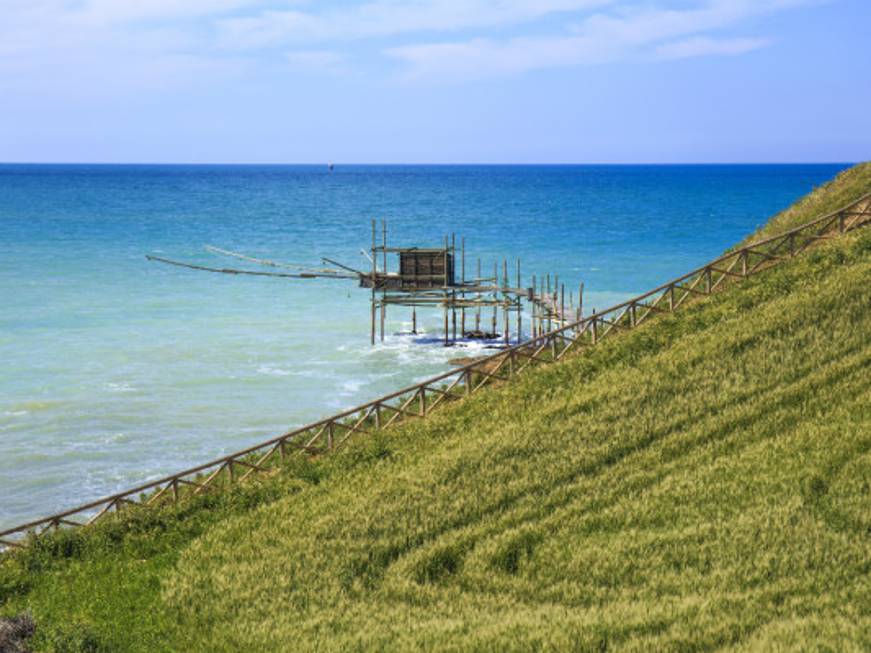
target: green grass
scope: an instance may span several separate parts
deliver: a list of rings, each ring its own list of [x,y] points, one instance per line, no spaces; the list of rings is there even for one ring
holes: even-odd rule
[[[543,367],[420,421],[353,443],[339,454],[312,461],[299,459],[275,476],[223,493],[42,540],[0,568],[0,614],[30,610],[39,626],[34,648],[49,651],[313,651],[430,650],[466,651],[635,650],[869,650],[871,637],[871,228],[831,243],[555,366]],[[812,217],[837,193],[837,206],[871,189],[871,168],[857,167],[777,219],[779,230]]]

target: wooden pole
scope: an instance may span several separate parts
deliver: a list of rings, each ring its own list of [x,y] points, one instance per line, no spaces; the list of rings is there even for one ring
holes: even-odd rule
[[[533,298],[532,305],[532,326],[531,324],[533,338],[537,337],[537,295],[536,276],[534,273],[532,276],[532,288],[533,292],[532,294]]]
[[[560,304],[560,313],[561,327],[565,322],[565,284],[563,283],[560,287],[560,297],[561,295]]]
[[[456,303],[456,291],[452,290],[451,293],[451,310],[452,332],[452,340],[456,343],[457,337]],[[454,267],[456,263],[456,242],[455,233],[451,233],[451,262]]]
[[[508,284],[508,273],[507,258],[503,258],[503,290],[502,295],[504,319],[504,341],[507,347],[510,341],[510,330],[508,298],[507,290]]]
[[[466,282],[465,277],[465,236],[461,240],[461,281],[463,287]],[[461,337],[465,337],[466,329],[466,310],[464,306],[461,310]],[[465,299],[465,292],[463,292],[463,299]]]
[[[372,276],[371,313],[371,345],[375,345],[376,313],[376,278],[377,274],[376,257],[376,220],[372,219],[372,246],[371,250],[372,268]]]
[[[386,220],[382,220],[382,233],[383,255],[383,272],[386,276],[388,267],[387,262],[387,225]]]
[[[444,343],[447,347],[449,343],[448,305],[449,293],[448,291],[449,279],[448,265],[449,257],[448,235],[445,235],[444,252]]]
[[[412,316],[412,332],[413,334],[417,334],[417,326],[416,311],[416,307],[413,307]]]
[[[477,261],[477,276],[476,285],[480,286],[482,284],[481,277],[482,275],[481,260],[480,257]],[[479,303],[476,312],[476,331],[480,332],[481,326],[481,308]],[[481,299],[481,294],[477,292],[477,299]]]
[[[494,335],[496,333],[498,313],[498,305],[494,304],[493,310],[492,325],[491,331]],[[498,290],[495,289],[498,288],[498,262],[494,260],[494,271],[493,275],[494,281],[494,295],[498,297]]]
[[[580,281],[579,288],[579,312],[580,318],[583,318],[583,301],[584,283]]]
[[[522,340],[522,300],[519,296],[517,299],[517,337],[518,343]],[[516,273],[517,289],[521,289],[521,263],[519,257],[516,262]]]
[[[449,333],[448,318],[448,314],[447,297],[444,306],[444,345],[448,347],[449,341]]]
[[[546,329],[549,333],[552,329],[552,320],[553,306],[551,290],[551,282],[550,273],[548,273],[547,278],[547,289],[546,289],[548,301],[547,309],[547,325]]]

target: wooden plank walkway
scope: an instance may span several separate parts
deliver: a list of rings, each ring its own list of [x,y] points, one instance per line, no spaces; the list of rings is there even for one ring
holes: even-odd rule
[[[439,406],[464,398],[494,382],[509,380],[531,366],[558,361],[571,351],[594,346],[613,333],[636,327],[659,313],[675,311],[694,297],[710,295],[730,280],[739,281],[798,254],[815,243],[871,224],[871,193],[847,206],[788,231],[735,249],[701,267],[629,300],[576,321],[560,315],[567,324],[473,363],[453,369],[416,384],[220,458],[63,511],[0,531],[0,550],[10,550],[25,546],[28,534],[33,537],[62,528],[79,528],[123,512],[183,500],[187,497],[243,481],[253,474],[274,471],[285,457],[296,454],[323,454],[341,447],[349,438],[392,427],[406,420],[424,418]]]

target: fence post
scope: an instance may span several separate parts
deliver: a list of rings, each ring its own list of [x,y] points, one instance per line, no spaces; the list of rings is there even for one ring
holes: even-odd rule
[[[327,446],[328,450],[332,450],[333,448],[334,426],[334,422],[330,421],[328,425],[327,434]]]
[[[845,223],[844,216],[843,212],[839,212],[838,215],[838,229],[840,234],[843,234],[845,230]]]
[[[419,415],[423,418],[426,414],[426,402],[425,387],[421,386],[419,390],[419,399],[420,403],[419,408]]]

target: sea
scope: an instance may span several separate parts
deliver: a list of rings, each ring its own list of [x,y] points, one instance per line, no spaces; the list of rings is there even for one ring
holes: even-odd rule
[[[390,246],[439,247],[450,234],[465,242],[468,275],[473,275],[479,257],[486,272],[507,257],[512,278],[519,258],[525,286],[533,275],[558,275],[572,293],[583,281],[585,309],[605,308],[702,264],[765,223],[770,216],[844,169],[847,165],[543,165],[529,166],[297,165],[4,165],[0,165],[0,529],[54,512],[245,447],[447,369],[451,359],[487,353],[486,344],[470,342],[441,346],[442,314],[420,310],[418,335],[410,334],[410,309],[392,307],[387,314],[385,341],[370,345],[369,293],[352,280],[230,276],[173,267],[146,260],[147,254],[208,266],[277,271],[207,251],[206,244],[254,257],[316,267],[327,257],[357,269],[368,269],[373,220],[386,221]]]

